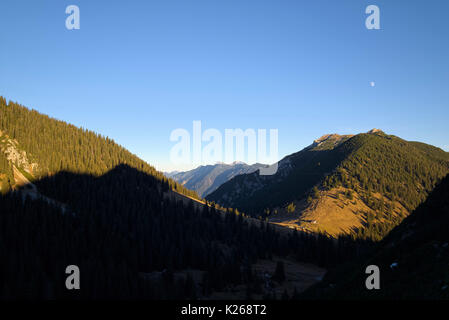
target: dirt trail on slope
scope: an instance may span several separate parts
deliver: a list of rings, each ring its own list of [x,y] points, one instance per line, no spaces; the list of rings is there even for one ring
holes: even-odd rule
[[[19,187],[19,189],[24,199],[27,197],[29,197],[34,200],[39,199],[46,201],[49,204],[60,208],[63,214],[67,211],[67,205],[56,200],[48,197],[40,193],[35,185],[28,180],[14,165],[12,165],[13,169],[15,182],[16,182],[15,187]]]
[[[23,187],[21,186],[26,186],[26,188],[35,192],[37,192],[37,189],[35,185],[33,184],[20,172],[15,165],[12,165],[13,168],[14,178],[16,186]]]

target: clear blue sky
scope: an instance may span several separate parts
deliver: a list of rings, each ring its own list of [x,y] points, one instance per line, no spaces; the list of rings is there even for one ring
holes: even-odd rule
[[[170,149],[174,145],[169,140],[170,131],[177,128],[191,129],[193,120],[201,120],[204,128],[277,128],[279,132],[279,152],[281,157],[303,148],[325,133],[355,133],[367,131],[375,127],[409,140],[419,140],[449,150],[449,25],[448,20],[449,0],[384,1],[380,0],[299,1],[273,0],[220,0],[100,1],[96,0],[44,1],[1,0],[0,8],[0,95],[46,114],[95,131],[110,137],[161,170],[176,169],[168,163]],[[79,5],[81,13],[81,29],[69,31],[65,27],[65,7],[71,4]],[[366,30],[365,25],[365,9],[370,3],[380,7],[381,30]]]

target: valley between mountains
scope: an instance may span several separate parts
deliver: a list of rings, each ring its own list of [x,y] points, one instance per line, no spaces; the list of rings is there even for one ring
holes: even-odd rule
[[[162,173],[107,137],[52,118],[0,97],[0,262],[0,299],[314,299],[341,298],[448,298],[449,275],[447,271],[449,196],[447,185],[449,170],[449,153],[431,145],[405,140],[377,129],[353,135],[328,134],[316,140],[309,146],[280,160],[278,172],[271,176],[258,175],[263,164],[248,165],[241,163],[208,165],[186,172]],[[364,292],[364,268],[373,262],[387,270],[382,292]],[[68,291],[65,287],[65,267],[74,263],[82,270],[83,290]],[[407,282],[407,293],[402,292],[404,278]]]

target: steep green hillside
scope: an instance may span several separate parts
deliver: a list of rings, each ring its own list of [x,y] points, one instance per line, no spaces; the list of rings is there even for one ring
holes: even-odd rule
[[[246,212],[258,214],[266,208],[271,208],[283,205],[295,199],[300,199],[306,196],[311,188],[328,174],[332,172],[347,156],[350,151],[344,148],[339,147],[342,142],[349,138],[348,136],[328,135],[320,139],[313,145],[301,151],[286,157],[280,161],[278,170],[275,175],[267,176],[261,176],[258,172],[247,174],[237,176],[221,186],[217,190],[205,198],[208,200],[213,201],[225,206],[236,207]]]
[[[449,171],[449,154],[438,148],[418,142],[409,142],[394,136],[388,135],[379,130],[373,130],[368,133],[358,135],[339,140],[338,143],[328,143],[309,147],[280,161],[278,172],[272,176],[259,176],[258,173],[238,176],[223,185],[206,198],[225,206],[234,206],[249,214],[268,218],[291,227],[299,226],[311,231],[320,230],[325,232],[332,229],[331,234],[336,234],[338,229],[352,230],[357,236],[379,240],[422,202],[433,188]],[[292,215],[285,214],[274,216],[273,212],[279,211],[292,212]],[[314,221],[314,225],[303,221]],[[289,206],[298,209],[288,210]],[[324,142],[329,140],[330,135]]]
[[[372,200],[369,195],[374,192],[378,192],[394,200],[398,200],[407,210],[413,210],[423,201],[434,187],[449,171],[449,154],[440,149],[426,144],[406,141],[394,136],[386,135],[382,133],[374,134],[360,134],[347,141],[342,147],[351,151],[348,157],[340,164],[335,173],[327,176],[322,185],[328,189],[342,185],[348,188],[366,193],[366,202]]]
[[[358,228],[358,235],[362,237],[368,237],[379,240],[401,221],[395,214],[394,202],[398,203],[406,210],[399,213],[401,218],[407,215],[426,199],[429,193],[435,186],[449,171],[449,154],[438,148],[421,143],[409,142],[394,136],[390,136],[383,133],[374,134],[360,134],[351,139],[344,146],[354,151],[343,161],[334,173],[326,177],[322,185],[327,190],[342,186],[359,195],[362,200],[373,212],[367,214],[365,228]]]
[[[227,285],[242,283],[241,266],[248,265],[271,254],[285,254],[288,250],[285,242],[275,232],[247,224],[240,218],[233,214],[224,219],[213,209],[195,210],[193,205],[185,206],[181,203],[164,198],[158,179],[126,165],[120,165],[101,177],[64,172],[36,181],[37,188],[45,194],[66,205],[65,210],[55,203],[39,199],[23,201],[18,192],[0,197],[0,299],[37,298],[59,299],[64,298],[86,299],[99,298],[145,298],[156,299],[179,298],[193,298],[199,295],[206,295]],[[70,291],[65,288],[65,267],[74,264],[81,269],[81,291]],[[203,277],[203,291],[188,279],[176,281],[161,278],[161,271],[166,270],[167,278],[175,271],[188,275],[187,269],[197,270]]]
[[[197,198],[196,193],[169,179],[149,165],[110,139],[95,133],[49,117],[12,102],[7,103],[4,98],[0,96],[0,130],[19,143],[21,148],[27,152],[33,162],[38,164],[37,170],[32,174],[38,178],[53,174],[63,170],[78,173],[86,173],[96,175],[102,175],[120,164],[126,164],[143,172],[150,174],[162,182],[168,184],[170,188],[187,195]]]
[[[449,176],[446,176],[435,188],[426,200],[383,240],[377,246],[369,258],[357,263],[351,263],[345,266],[334,269],[327,275],[324,281],[304,294],[303,298],[340,298],[359,299],[363,298],[384,299],[449,299]],[[367,265],[377,265],[380,269],[380,290],[367,290],[365,286],[365,280],[367,276],[364,272]]]

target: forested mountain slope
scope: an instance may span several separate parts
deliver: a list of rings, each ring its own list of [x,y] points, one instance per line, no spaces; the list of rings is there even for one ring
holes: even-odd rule
[[[333,171],[336,167],[346,156],[347,150],[336,147],[349,138],[349,136],[327,135],[317,140],[310,146],[301,151],[288,156],[280,161],[276,174],[272,175],[261,175],[257,172],[237,176],[221,186],[217,190],[205,198],[225,206],[236,207],[244,211],[252,212],[261,211],[266,208],[270,208],[284,204],[292,200],[300,198],[306,195],[313,186],[328,173]]]
[[[358,263],[351,263],[345,266],[336,268],[329,273],[324,282],[304,293],[303,298],[338,298],[361,299],[365,298],[382,299],[449,299],[449,176],[446,176],[435,188],[426,200],[384,239],[378,245],[368,259],[364,259]],[[367,290],[365,286],[365,280],[368,276],[365,272],[365,268],[369,265],[377,265],[380,269],[380,290]]]
[[[318,232],[326,232],[334,236],[344,233],[352,233],[360,237],[379,240],[422,202],[433,188],[449,171],[449,154],[438,148],[418,142],[409,142],[394,136],[388,135],[379,130],[373,130],[368,133],[360,134],[335,141],[340,136],[336,136],[333,143],[321,147],[315,144],[280,161],[278,172],[272,176],[260,176],[256,173],[238,176],[223,185],[206,198],[225,206],[233,206],[249,214],[268,218],[274,222],[308,231]],[[331,139],[332,135],[326,137],[325,141]]]
[[[5,163],[1,158],[5,156],[5,145],[16,145],[15,149],[25,153],[28,157],[30,162],[34,164],[33,170],[10,158],[11,163],[20,169],[29,173],[35,178],[39,178],[56,173],[63,170],[78,173],[86,173],[96,175],[102,175],[120,164],[126,164],[151,175],[163,183],[168,184],[170,188],[193,197],[198,197],[196,193],[169,179],[133,154],[110,139],[95,133],[49,117],[12,102],[7,103],[4,98],[0,96],[0,145],[3,155],[0,155],[0,169],[6,170],[0,172],[3,176],[7,170]],[[1,182],[6,185],[5,178]]]
[[[120,165],[102,176],[63,172],[33,181],[37,189],[47,197],[65,205],[65,210],[44,198],[25,197],[21,190],[24,186],[0,197],[0,258],[3,262],[0,266],[0,299],[67,299],[131,299],[135,298],[164,299],[207,298],[211,293],[223,291],[227,288],[243,286],[249,295],[256,294],[271,297],[273,292],[263,288],[264,278],[262,273],[254,271],[252,266],[261,259],[275,261],[281,257],[303,262],[315,263],[326,267],[354,257],[354,253],[364,250],[364,244],[341,238],[337,246],[333,240],[293,232],[282,235],[264,222],[250,223],[242,216],[230,211],[223,217],[212,208],[205,205],[200,209],[191,204],[186,206],[182,201],[171,201],[156,178],[126,165]],[[73,263],[81,269],[82,290],[70,291],[65,288],[65,268]],[[295,294],[292,289],[287,295]]]
[[[240,281],[240,266],[271,254],[282,254],[285,248],[278,235],[267,230],[249,226],[235,215],[229,215],[225,221],[211,209],[206,208],[201,212],[177,202],[165,200],[158,179],[126,165],[121,165],[99,177],[63,172],[34,182],[42,193],[66,204],[69,209],[63,214],[59,208],[42,201],[29,199],[23,204],[19,191],[9,194],[0,199],[1,258],[0,281],[3,285],[0,296],[4,298],[31,297],[56,298],[70,297],[87,298],[129,298],[136,297],[159,298],[187,298],[201,293],[192,287],[182,291],[192,283],[170,283],[157,285],[144,277],[154,271],[194,269],[202,270],[206,276],[204,291],[218,290],[224,285]],[[79,265],[83,278],[83,289],[76,293],[66,290],[64,286],[64,272],[66,265]]]

